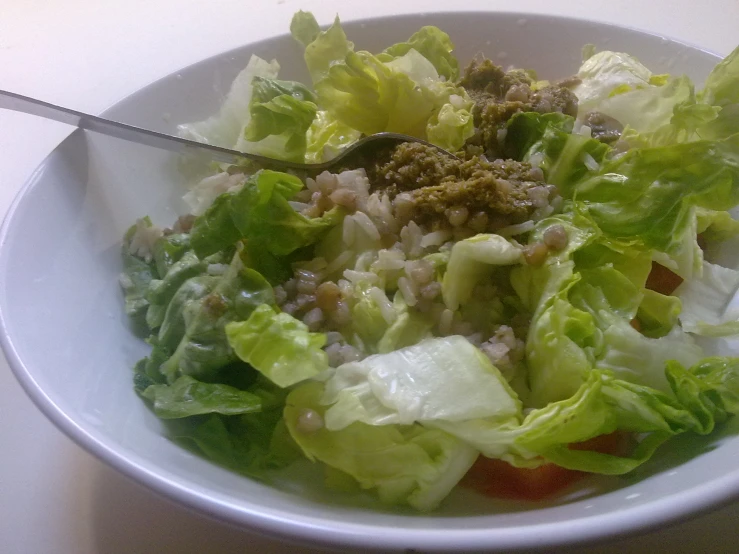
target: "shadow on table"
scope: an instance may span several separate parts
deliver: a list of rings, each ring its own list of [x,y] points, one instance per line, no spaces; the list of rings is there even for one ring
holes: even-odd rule
[[[108,467],[96,463],[97,469],[92,479],[92,497],[91,501],[95,547],[98,554],[226,554],[250,552],[262,554],[283,554],[287,553],[324,554],[330,551],[300,547],[282,543],[240,530],[223,523],[206,518],[168,500],[127,479]]]

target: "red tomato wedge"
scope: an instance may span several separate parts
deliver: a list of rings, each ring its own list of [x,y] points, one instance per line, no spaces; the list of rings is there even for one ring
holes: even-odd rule
[[[652,268],[646,282],[646,288],[665,295],[671,295],[679,285],[683,282],[682,278],[667,268],[661,265],[656,262],[652,262]],[[704,236],[700,234],[697,237],[697,242],[700,248],[705,251],[706,243]]]
[[[671,295],[682,282],[682,278],[667,268],[655,262],[652,262],[652,268],[646,282],[646,288],[665,295]]]
[[[488,496],[507,499],[536,501],[545,499],[553,496],[587,475],[587,473],[563,468],[554,464],[548,463],[533,469],[515,467],[501,460],[491,459],[480,456],[461,482],[463,486],[476,490]],[[629,436],[618,431],[610,434],[599,436],[584,442],[570,445],[570,449],[589,450],[611,454],[623,453]]]

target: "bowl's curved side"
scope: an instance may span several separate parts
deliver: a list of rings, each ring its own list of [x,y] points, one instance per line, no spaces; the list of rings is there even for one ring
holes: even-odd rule
[[[206,514],[274,536],[319,544],[367,549],[411,549],[433,551],[510,550],[570,544],[632,533],[679,520],[727,501],[739,492],[739,473],[730,461],[739,454],[739,442],[729,441],[666,472],[649,475],[614,490],[532,510],[517,508],[487,516],[480,500],[459,493],[440,514],[426,517],[370,510],[312,492],[302,495],[239,478],[185,451],[163,438],[158,421],[146,411],[130,386],[130,366],[147,351],[144,345],[128,331],[115,281],[119,269],[118,254],[120,234],[135,218],[147,213],[162,223],[172,221],[180,192],[169,154],[76,132],[41,164],[10,208],[0,232],[0,342],[12,370],[27,393],[47,417],[78,444],[128,476],[158,492]],[[543,16],[485,13],[450,13],[386,18],[346,24],[347,31],[359,46],[375,50],[387,43],[405,38],[423,24],[436,24],[460,40],[460,60],[483,50],[501,63],[545,67],[552,77],[577,67],[582,44],[592,41],[604,48],[631,50],[658,71],[688,72],[702,80],[715,59],[711,54],[657,36],[603,24]],[[252,53],[280,58],[287,78],[304,76],[298,48],[286,37],[277,37],[206,60],[155,82],[109,109],[105,115],[171,132],[177,123],[202,118],[215,109],[229,83]],[[670,472],[681,476],[679,492],[674,492]],[[698,442],[690,448],[712,447],[710,442]],[[702,484],[703,475],[723,475]]]

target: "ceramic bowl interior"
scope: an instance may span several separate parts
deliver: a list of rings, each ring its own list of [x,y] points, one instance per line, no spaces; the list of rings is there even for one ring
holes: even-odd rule
[[[739,491],[739,439],[730,438],[730,428],[709,438],[681,437],[669,444],[654,460],[628,477],[590,480],[559,501],[534,505],[490,500],[462,490],[453,493],[440,511],[430,515],[383,509],[366,497],[352,500],[322,491],[314,467],[300,466],[273,487],[228,472],[168,441],[159,422],[132,391],[131,366],[149,350],[131,331],[122,310],[122,296],[117,282],[121,233],[144,213],[161,225],[169,225],[182,210],[183,179],[171,154],[76,131],[42,163],[11,209],[0,236],[0,334],[11,368],[42,412],[83,447],[138,482],[210,515],[269,534],[327,545],[436,551],[525,548],[579,542],[645,529],[718,504]],[[552,17],[495,13],[451,13],[397,17],[347,23],[346,32],[359,48],[376,51],[406,38],[423,25],[437,25],[450,34],[464,63],[480,51],[498,63],[536,69],[541,79],[571,75],[579,65],[583,44],[594,43],[599,49],[628,50],[656,72],[687,73],[700,83],[717,60],[714,55],[663,37],[606,25]],[[121,101],[106,112],[106,116],[172,133],[178,123],[199,120],[215,112],[232,79],[253,54],[282,63],[281,77],[307,80],[300,49],[287,35],[249,45],[184,68]]]

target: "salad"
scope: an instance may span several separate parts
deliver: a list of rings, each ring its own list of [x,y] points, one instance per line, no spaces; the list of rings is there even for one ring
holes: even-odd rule
[[[655,74],[629,54],[585,48],[583,65],[558,82],[542,81],[530,70],[501,68],[479,55],[465,69],[454,56],[450,36],[430,26],[376,54],[355,49],[337,20],[323,31],[310,13],[298,12],[291,23],[292,35],[303,48],[311,83],[279,80],[279,64],[253,56],[213,118],[179,127],[183,136],[278,158],[310,162],[327,161],[361,136],[388,130],[423,138],[457,155],[451,158],[423,144],[401,144],[317,175],[278,172],[243,163],[216,167],[184,195],[192,211],[164,229],[143,216],[128,230],[123,241],[125,311],[153,348],[134,368],[135,389],[165,423],[171,438],[238,473],[265,480],[302,458],[322,465],[327,487],[346,493],[371,490],[383,502],[430,511],[460,483],[488,493],[536,499],[556,493],[582,473],[623,475],[648,460],[661,445],[680,433],[708,434],[739,409],[739,358],[709,356],[715,342],[739,333],[739,312],[732,300],[739,285],[739,270],[720,265],[711,253],[739,234],[739,223],[727,212],[739,203],[739,48],[717,65],[699,90],[687,76]]]

